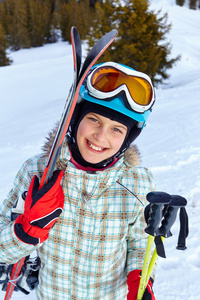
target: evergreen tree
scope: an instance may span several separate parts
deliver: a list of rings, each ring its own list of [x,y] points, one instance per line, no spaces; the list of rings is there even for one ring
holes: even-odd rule
[[[95,8],[95,17],[92,24],[92,28],[89,33],[89,45],[91,46],[105,34],[115,27],[113,24],[114,20],[116,5],[113,4],[118,4],[119,2],[118,0],[114,1],[109,0],[105,0],[104,3],[100,2],[96,3]],[[106,56],[106,51],[105,54]]]
[[[0,24],[0,66],[5,66],[11,64],[12,61],[7,57],[7,55],[6,50],[8,46],[7,44],[5,31],[1,23]]]
[[[180,6],[183,6],[185,2],[185,0],[176,0],[176,4]]]
[[[81,35],[83,39],[85,39],[87,35],[88,31],[89,27],[90,28],[94,13],[94,11],[92,7],[90,5],[90,1],[88,0],[80,0],[78,4],[78,12],[77,25],[76,23],[77,28]]]
[[[98,0],[92,0],[88,1],[90,2],[90,7],[93,7],[94,9],[96,2],[97,4]]]
[[[17,0],[19,1],[11,0],[5,0],[4,2],[5,6],[5,9],[7,17],[7,22],[6,27],[7,31],[6,33],[8,38],[8,42],[11,47],[11,49],[16,50],[18,50],[23,47],[29,47],[30,43],[28,32],[27,23],[27,18],[26,1],[24,0]]]
[[[93,19],[94,10],[91,8],[89,0],[70,0],[66,1],[60,0],[59,5],[60,27],[62,34],[62,36],[63,40],[71,42],[71,38],[70,31],[72,26],[76,26],[83,40],[84,39],[85,39],[91,24],[91,20]]]
[[[53,43],[58,41],[58,36],[59,38],[58,32],[59,26],[58,28],[59,20],[59,16],[58,12],[59,2],[58,0],[42,0],[44,1],[47,8],[48,12],[46,16],[47,17],[45,31],[44,33],[45,37],[45,42],[49,43]]]
[[[49,8],[47,1],[29,0],[27,2],[28,23],[28,34],[31,42],[30,45],[32,47],[42,46],[45,42],[49,32],[49,26],[50,6]]]
[[[27,11],[27,22],[28,34],[30,41],[30,47],[34,47],[41,46],[45,43],[50,42],[55,42],[58,40],[57,29],[58,18],[57,13],[57,0],[25,0],[27,5],[26,7]]]
[[[196,10],[197,2],[197,0],[190,0],[189,5],[190,9],[192,9]]]
[[[123,6],[119,0],[112,1],[106,0],[103,5],[97,5],[97,19],[95,20],[95,24],[90,32],[89,46],[92,46],[98,38],[110,30],[114,28],[118,29],[119,34],[117,39],[107,51],[103,58],[103,61],[115,61],[129,66],[137,70],[148,74],[151,78],[154,84],[163,82],[163,80],[168,78],[167,69],[172,67],[179,57],[172,59],[167,59],[171,51],[171,47],[169,43],[165,42],[165,36],[170,30],[171,26],[167,24],[167,14],[159,18],[159,13],[155,14],[148,10],[149,2],[144,0],[124,0]]]
[[[65,41],[69,41],[71,40],[70,31],[72,25],[76,26],[76,19],[77,5],[77,1],[71,0],[69,0],[69,4],[64,1],[60,1],[59,6],[60,25],[61,32],[62,34],[62,39]]]
[[[5,30],[6,22],[6,15],[5,10],[4,3],[0,1],[0,22],[4,28]]]
[[[47,42],[53,42],[57,41],[58,37],[57,31],[58,25],[58,0],[7,0],[0,2],[1,6],[0,8],[4,11],[3,15],[4,15],[2,23],[6,32],[7,38],[9,44],[13,50],[17,50],[21,48],[26,48],[34,46],[40,46]],[[2,18],[2,14],[0,10],[0,21]]]

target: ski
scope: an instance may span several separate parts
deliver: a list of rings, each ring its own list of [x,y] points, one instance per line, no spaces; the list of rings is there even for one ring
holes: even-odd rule
[[[23,267],[26,257],[23,258],[13,265],[12,271],[11,274],[10,279],[7,285],[6,292],[4,299],[5,300],[10,300],[11,298],[15,287],[20,275],[22,267]]]
[[[82,81],[81,83],[81,85],[83,81],[82,78],[84,79],[86,76],[91,67],[92,67],[97,60],[103,53],[114,40],[116,37],[118,33],[118,31],[114,29],[105,35],[99,40],[96,43],[90,51],[85,60],[80,73],[78,80],[79,82]]]
[[[68,97],[62,114],[54,141],[46,164],[43,175],[40,182],[40,188],[45,184],[52,175],[57,159],[59,154],[67,131],[76,105],[80,88],[84,80],[92,66],[94,65],[97,60],[115,39],[118,33],[117,30],[113,30],[106,34],[99,40],[97,42],[88,54],[81,68],[82,55],[82,51],[81,42],[77,29],[73,26],[71,29],[71,39],[73,55],[74,71],[74,81],[70,89]],[[11,273],[10,280],[7,286],[6,293],[4,300],[10,300],[12,296],[17,280],[20,275],[23,264],[24,264],[25,258],[23,258],[13,265],[13,268]]]
[[[92,66],[94,65],[97,60],[114,40],[118,34],[117,30],[112,30],[101,38],[94,46],[90,51],[85,60],[79,74],[77,71],[78,76],[78,80],[75,88],[75,84],[73,84],[70,90],[69,94],[59,125],[50,154],[48,158],[42,178],[40,183],[41,187],[46,183],[51,176],[53,172],[57,159],[68,128],[70,123],[71,118],[73,114],[78,97],[80,88],[84,80]],[[74,50],[74,57],[77,58],[76,51],[76,44]],[[75,41],[79,39],[74,39]],[[73,29],[72,32],[73,34]],[[72,40],[73,42],[73,37]]]
[[[77,27],[72,27],[71,31],[72,49],[73,53],[74,71],[74,84],[75,88],[77,86],[78,78],[80,72],[82,59],[82,49],[80,37],[78,32],[76,28]]]

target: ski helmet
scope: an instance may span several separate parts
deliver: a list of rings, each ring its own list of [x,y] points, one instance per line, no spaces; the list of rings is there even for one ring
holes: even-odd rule
[[[137,122],[137,127],[143,129],[150,114],[155,101],[154,90],[151,80],[148,75],[137,71],[125,65],[112,62],[108,62],[93,66],[80,89],[78,103],[79,103],[85,100],[108,108],[127,116]]]

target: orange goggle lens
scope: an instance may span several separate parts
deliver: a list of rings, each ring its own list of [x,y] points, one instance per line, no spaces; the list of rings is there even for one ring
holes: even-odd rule
[[[126,85],[133,101],[140,105],[149,105],[152,99],[152,88],[150,84],[146,79],[139,77],[131,75],[128,75],[119,70],[118,70],[113,67],[108,67],[104,66],[106,67],[99,68],[95,71],[94,72],[91,79],[91,83],[94,88],[102,92],[108,93],[114,91],[124,84]]]

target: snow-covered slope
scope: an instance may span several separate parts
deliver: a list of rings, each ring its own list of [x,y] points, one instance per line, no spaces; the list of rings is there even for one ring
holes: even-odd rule
[[[150,8],[156,11],[161,7],[161,15],[168,11],[169,20],[172,24],[172,29],[168,37],[172,44],[172,58],[180,53],[182,58],[170,72],[171,76],[167,83],[156,90],[157,101],[144,132],[137,140],[143,159],[143,164],[152,170],[157,183],[157,189],[173,194],[180,194],[188,199],[188,210],[190,221],[190,233],[187,243],[188,249],[182,252],[176,250],[178,227],[178,221],[173,228],[173,237],[165,240],[167,259],[159,259],[154,287],[156,300],[200,300],[200,245],[199,241],[200,231],[199,221],[200,209],[200,124],[199,120],[200,106],[200,11],[190,10],[186,7],[175,6],[175,1],[159,0],[152,0]],[[60,118],[72,79],[73,68],[71,47],[68,43],[61,42],[37,48],[10,53],[14,63],[10,66],[0,68],[0,200],[4,199],[12,184],[14,177],[24,160],[39,152],[47,133]],[[13,299],[36,299],[33,292],[29,297],[15,292]],[[3,300],[4,293],[0,292],[0,296]]]

